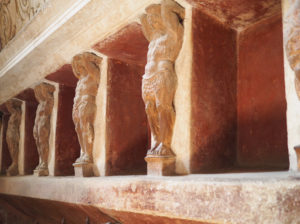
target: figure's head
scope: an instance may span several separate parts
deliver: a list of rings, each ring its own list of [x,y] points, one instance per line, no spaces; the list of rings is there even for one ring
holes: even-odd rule
[[[38,101],[44,101],[48,99],[53,97],[53,92],[55,91],[55,87],[52,85],[45,82],[40,83],[42,84],[37,85],[34,89],[35,96]]]
[[[75,56],[74,56],[71,63],[73,71],[76,77],[79,77],[87,75],[87,72],[85,64],[85,60],[83,54],[79,54]]]
[[[21,109],[22,101],[21,101],[17,99],[12,99],[8,100],[5,104],[7,109],[10,113],[18,112],[21,112]]]
[[[150,25],[155,29],[162,29],[163,25],[162,23],[161,12],[161,5],[159,4],[152,4],[145,9],[147,14],[147,19]]]
[[[86,63],[92,63],[96,65],[97,67],[101,63],[102,59],[95,54],[93,53],[88,52],[84,52],[73,57],[72,62],[72,68],[75,75],[76,76],[78,77],[85,76],[88,74],[87,66],[88,64]]]

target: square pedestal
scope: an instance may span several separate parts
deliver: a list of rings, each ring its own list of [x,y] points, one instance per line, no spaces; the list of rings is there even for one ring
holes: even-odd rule
[[[147,163],[147,175],[154,176],[170,176],[175,174],[175,165],[176,157],[162,157],[146,156],[145,159]]]
[[[34,170],[34,176],[38,176],[36,177],[41,176],[48,176],[49,174],[49,170],[47,169],[38,169]]]
[[[94,176],[93,168],[93,164],[91,163],[74,163],[73,166],[74,166],[75,176],[78,177],[89,177]]]
[[[294,149],[296,153],[297,157],[297,163],[298,171],[300,171],[300,145],[296,145],[298,146],[294,146]]]

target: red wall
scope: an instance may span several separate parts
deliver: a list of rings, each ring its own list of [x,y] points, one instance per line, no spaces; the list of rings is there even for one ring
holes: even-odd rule
[[[238,61],[239,63],[238,70],[238,147],[237,156],[239,165],[249,167],[267,167],[288,168],[288,155],[287,138],[286,115],[286,108],[283,61],[282,24],[280,15],[261,23],[254,25],[247,30],[241,33],[238,44],[239,54]]]
[[[107,175],[114,175],[146,173],[146,163],[144,159],[145,158],[148,146],[148,135],[147,120],[144,103],[141,94],[141,82],[144,71],[144,67],[139,65],[131,64],[114,59],[108,59],[108,66],[107,91],[107,104],[106,119],[107,131],[106,135],[107,141],[106,146],[107,150],[106,154],[107,158]]]
[[[75,94],[75,87],[66,86],[61,84],[59,87],[59,94],[58,105],[56,129],[56,140],[55,145],[56,149],[55,160],[55,176],[70,175],[74,175],[74,169],[73,165],[72,165],[75,161],[80,155],[80,147],[72,118],[73,101]]]
[[[236,50],[236,32],[219,23],[212,18],[193,8],[193,58],[192,89],[191,95],[192,109],[191,114],[192,118],[191,135],[192,146],[190,168],[192,173],[203,172],[210,172],[227,168],[233,166],[235,161],[236,145],[236,73],[237,69]]]

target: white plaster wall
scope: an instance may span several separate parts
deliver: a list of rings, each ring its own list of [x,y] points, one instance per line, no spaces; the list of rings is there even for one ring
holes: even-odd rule
[[[55,154],[56,146],[55,148],[56,138],[56,126],[57,122],[58,106],[58,100],[59,88],[59,84],[51,81],[45,80],[43,81],[46,82],[54,86],[55,88],[54,95],[53,93],[54,99],[54,104],[51,116],[50,124],[51,122],[50,129],[49,146],[48,165],[49,172],[49,176],[54,176],[55,174]]]
[[[100,72],[101,72],[100,77],[100,82],[96,99],[97,110],[96,114],[96,118],[94,124],[95,137],[94,142],[93,150],[94,168],[94,176],[105,176],[106,170],[106,162],[105,164],[106,158],[106,110],[107,88],[107,74],[108,62],[107,57],[99,56],[103,58],[101,65]]]
[[[297,159],[295,151],[293,146],[300,145],[300,101],[297,96],[295,88],[295,84],[294,80],[295,76],[293,71],[290,66],[285,53],[284,54],[284,58],[285,80],[285,86],[287,105],[287,118],[288,140],[289,157],[290,167],[290,171],[297,171]],[[285,18],[287,11],[289,7],[289,0],[282,0],[283,16],[283,28],[284,30],[287,22]]]
[[[191,86],[192,64],[192,7],[188,4],[183,1],[176,1],[180,4],[185,8],[184,33],[184,37],[183,41],[182,48],[178,57],[175,64],[175,68],[178,80],[178,84],[176,92],[174,101],[176,113],[176,117],[172,142],[172,148],[176,155],[176,173],[182,174],[186,174],[190,172],[190,155],[191,145],[190,136],[191,114]]]
[[[21,109],[22,109],[21,121],[19,130],[20,132],[19,146],[18,163],[19,174],[21,175],[25,175],[24,169],[25,157],[25,144],[24,146],[25,140],[25,122],[26,108],[25,110],[26,102],[24,101],[22,101]]]

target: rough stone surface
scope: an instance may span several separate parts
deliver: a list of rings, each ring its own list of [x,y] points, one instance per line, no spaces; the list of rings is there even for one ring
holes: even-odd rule
[[[286,172],[271,172],[269,173],[249,173],[218,175],[194,175],[163,178],[159,177],[135,176],[110,177],[100,178],[95,177],[89,178],[64,177],[66,178],[51,177],[37,178],[28,176],[22,177],[0,177],[0,194],[15,195],[33,198],[95,206],[100,209],[111,209],[118,213],[125,212],[167,217],[192,220],[207,223],[245,223],[287,224],[300,222],[299,211],[300,191],[299,176]]]

